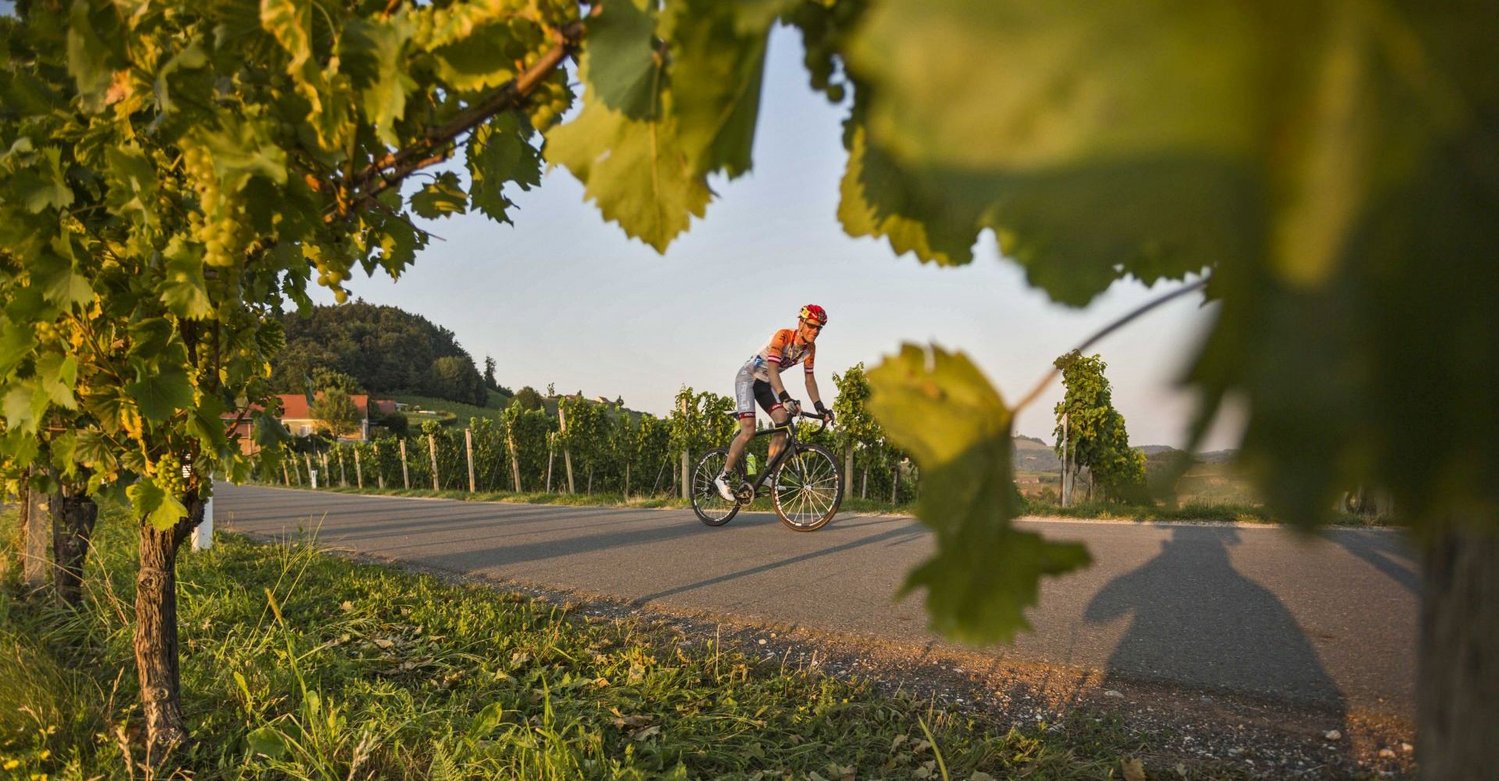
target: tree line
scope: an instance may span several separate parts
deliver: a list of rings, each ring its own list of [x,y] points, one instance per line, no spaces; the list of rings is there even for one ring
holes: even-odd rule
[[[281,317],[286,344],[272,359],[270,385],[276,393],[300,393],[337,387],[352,393],[425,395],[477,406],[487,406],[489,390],[496,390],[492,360],[486,367],[488,377],[481,373],[471,355],[458,344],[455,333],[420,316],[392,306],[375,305],[359,300],[336,306],[313,306],[289,312]]]

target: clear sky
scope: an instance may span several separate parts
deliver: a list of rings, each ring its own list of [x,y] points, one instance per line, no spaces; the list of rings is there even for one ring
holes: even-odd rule
[[[429,223],[436,238],[400,281],[357,276],[348,286],[353,296],[415,312],[453,331],[482,368],[485,355],[495,358],[499,383],[516,390],[523,386],[623,399],[629,408],[665,415],[681,385],[731,395],[735,370],[779,328],[793,326],[800,305],[817,302],[829,310],[830,323],[818,341],[817,377],[826,402],[836,393],[831,375],[861,361],[870,367],[906,340],[966,351],[1012,403],[1047,373],[1053,360],[1136,306],[1171,289],[1121,281],[1084,311],[1059,307],[1026,286],[1018,265],[1000,258],[990,237],[981,240],[975,263],[959,268],[926,267],[910,256],[897,257],[884,241],[848,238],[836,222],[838,187],[846,156],[838,139],[845,108],[833,107],[806,87],[799,36],[781,28],[772,38],[752,173],[732,182],[719,180],[706,217],[661,256],[605,221],[567,170],[553,169],[535,191],[513,194],[515,227],[496,224],[477,214]],[[1193,400],[1175,385],[1215,310],[1189,295],[1149,314],[1089,350],[1101,354],[1133,444],[1183,445]],[[1017,419],[1016,432],[1052,440],[1052,408],[1063,392],[1059,381]],[[1212,433],[1204,449],[1236,447],[1240,424],[1233,420]],[[805,401],[801,377],[792,377],[787,389]]]

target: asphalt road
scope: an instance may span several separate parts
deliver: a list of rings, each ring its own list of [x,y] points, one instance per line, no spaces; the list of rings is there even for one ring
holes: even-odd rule
[[[1021,634],[1013,645],[987,651],[1001,657],[1102,670],[1107,675],[1232,691],[1339,709],[1407,718],[1413,717],[1419,578],[1415,554],[1397,532],[1338,528],[1313,539],[1266,527],[1041,520],[1021,524],[1050,538],[1084,541],[1096,562],[1083,572],[1045,580],[1039,605],[1027,614],[1035,631]],[[320,543],[437,568],[668,608],[871,636],[916,645],[945,644],[927,631],[921,595],[891,601],[906,572],[931,553],[931,538],[913,519],[846,513],[816,534],[787,531],[770,513],[742,514],[718,530],[704,527],[689,510],[586,508],[360,496],[224,484],[216,490],[215,522],[231,530],[273,537],[315,529]]]

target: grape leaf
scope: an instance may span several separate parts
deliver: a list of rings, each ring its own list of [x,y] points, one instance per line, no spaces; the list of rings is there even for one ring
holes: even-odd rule
[[[3,399],[3,411],[7,429],[28,434],[35,434],[50,402],[49,394],[43,388],[39,379],[30,378],[12,382]]]
[[[174,333],[173,324],[164,317],[137,318],[127,326],[130,339],[130,355],[138,357],[147,358],[164,353],[173,341]]]
[[[164,421],[171,417],[176,411],[189,408],[193,401],[192,385],[186,373],[182,369],[167,365],[143,379],[127,386],[127,391],[137,404],[141,414],[149,421]]]
[[[264,410],[256,410],[251,413],[250,418],[252,422],[253,441],[259,448],[273,449],[284,443],[292,440],[292,435],[276,415]]]
[[[468,145],[466,161],[471,181],[469,196],[475,208],[497,222],[510,222],[507,210],[514,204],[502,194],[506,182],[515,182],[524,191],[540,185],[541,167],[540,156],[528,141],[529,129],[524,129],[517,114],[505,113],[477,129]]]
[[[109,174],[107,203],[112,213],[139,219],[149,224],[154,221],[156,213],[152,199],[156,196],[157,182],[154,171],[141,149],[136,144],[107,150],[108,170]]]
[[[168,310],[179,317],[191,319],[207,318],[213,314],[213,307],[207,291],[207,285],[203,271],[203,260],[200,252],[192,251],[185,245],[179,245],[176,252],[169,252],[166,257],[165,275],[160,287],[160,298]]]
[[[1258,67],[1272,46],[1239,6],[1195,7],[1162,2],[1143,9],[949,1],[932,5],[898,1],[874,8],[849,47],[849,71],[878,85],[867,97],[868,143],[893,162],[883,173],[895,179],[901,195],[888,204],[889,180],[868,188],[870,200],[890,206],[876,211],[941,222],[944,208],[961,213],[969,246],[983,227],[997,231],[1003,252],[1028,266],[1031,281],[1063,303],[1084,304],[1118,277],[1131,272],[1142,279],[1177,278],[1224,259],[1225,251],[1243,259],[1262,248],[1255,198],[1265,186],[1250,170],[1264,122]],[[919,53],[922,68],[906,67]]]
[[[568,168],[585,186],[585,197],[597,203],[605,219],[618,223],[630,237],[642,240],[662,253],[674,238],[689,227],[691,216],[702,217],[711,196],[704,177],[693,175],[676,134],[677,124],[669,115],[659,120],[633,120],[586,94],[581,113],[570,122],[553,128],[546,134],[545,157]]]
[[[1499,486],[1478,476],[1499,471],[1499,415],[1470,372],[1499,363],[1498,280],[1487,263],[1499,242],[1489,225],[1499,185],[1495,153],[1499,59],[1485,23],[1438,21],[1395,4],[1269,2],[1255,6],[1155,2],[1142,6],[1034,5],[1006,2],[892,0],[872,8],[848,53],[848,68],[863,85],[868,146],[893,163],[888,180],[871,180],[865,154],[864,194],[876,219],[896,214],[930,225],[941,207],[961,216],[970,234],[993,227],[1004,251],[1026,265],[1030,279],[1060,301],[1084,303],[1116,276],[1131,274],[1149,282],[1212,266],[1211,295],[1223,301],[1221,315],[1191,374],[1205,398],[1199,432],[1227,393],[1247,398],[1251,411],[1242,451],[1279,517],[1309,524],[1328,514],[1333,497],[1359,483],[1389,486],[1398,506],[1423,519],[1493,514]]]
[[[46,352],[39,357],[36,363],[36,372],[41,392],[51,403],[70,410],[77,408],[77,401],[72,390],[77,382],[78,363],[76,357],[58,352]]]
[[[1012,414],[992,386],[966,356],[908,344],[866,374],[872,393],[868,406],[894,443],[911,454],[921,470],[923,483],[916,515],[936,533],[937,554],[910,573],[900,593],[924,587],[932,628],[946,635],[972,644],[1007,641],[1017,629],[1028,627],[1022,611],[1037,601],[1040,576],[1061,574],[1091,563],[1082,544],[1049,542],[1037,534],[1015,530],[1011,522],[1021,512],[1012,474]]]
[[[467,197],[463,190],[457,174],[443,171],[410,198],[411,208],[423,218],[430,219],[464,213],[467,206]]]
[[[32,284],[38,288],[44,300],[60,308],[87,302],[92,298],[93,292],[86,277],[77,273],[71,260],[72,248],[70,243],[60,238],[52,244],[53,252],[43,251],[30,261]]]
[[[41,150],[40,158],[30,166],[16,172],[11,179],[18,200],[28,212],[37,213],[48,208],[63,209],[74,201],[74,194],[65,179],[61,165],[60,150],[53,146]]]
[[[239,186],[243,184],[242,178],[251,175],[259,175],[279,184],[286,182],[286,152],[274,139],[266,122],[258,120],[245,120],[220,116],[220,129],[201,133],[200,141],[212,151],[215,171],[226,183],[240,177]]]
[[[81,464],[95,471],[109,471],[118,467],[118,459],[115,454],[117,446],[100,432],[95,430],[83,430],[78,433],[73,453],[76,460]]]
[[[199,440],[205,452],[212,454],[220,454],[228,444],[226,425],[221,415],[227,411],[223,402],[216,397],[206,394],[199,397],[187,422],[188,432]]]
[[[731,179],[749,171],[768,40],[769,20],[763,27],[746,29],[735,4],[704,0],[688,0],[671,5],[661,34],[669,41],[671,57],[671,87],[681,146],[695,174],[723,171]]]
[[[354,130],[350,118],[354,91],[348,74],[338,72],[336,63],[331,63],[325,72],[313,55],[311,32],[311,3],[304,0],[262,0],[260,12],[261,27],[274,37],[289,57],[284,71],[294,79],[297,94],[306,102],[306,119],[315,132],[317,144],[325,151],[334,152],[342,150]]]
[[[796,7],[802,0],[742,0],[734,4],[737,20],[737,30],[742,34],[766,31],[782,15]]]
[[[174,54],[168,62],[157,70],[155,78],[154,87],[156,101],[163,116],[170,115],[176,108],[171,96],[171,78],[179,69],[196,70],[208,64],[207,54],[198,40],[192,40],[186,47]]]
[[[90,390],[84,390],[83,408],[98,420],[106,433],[113,435],[123,433],[131,437],[139,436],[143,431],[143,423],[138,406],[121,388],[95,386]]]
[[[348,73],[354,85],[360,89],[365,116],[373,123],[376,134],[382,143],[392,147],[400,145],[393,124],[404,116],[407,93],[417,85],[405,69],[406,58],[403,53],[412,33],[412,25],[406,16],[397,14],[377,23],[354,18],[345,26],[341,47],[349,61]]]
[[[664,76],[661,57],[655,50],[653,39],[656,23],[654,16],[641,0],[621,0],[604,4],[597,15],[589,19],[584,56],[591,65],[581,73],[590,92],[603,104],[633,120],[657,118],[660,109],[658,98]]]
[[[0,320],[0,375],[8,376],[15,367],[30,354],[37,344],[33,329],[27,321],[20,322],[7,318]]]
[[[94,112],[103,108],[107,91],[112,83],[114,66],[123,64],[118,54],[118,43],[123,37],[120,22],[112,3],[95,3],[88,0],[74,0],[70,9],[67,36],[67,64],[87,111]]]
[[[143,476],[126,489],[126,493],[136,514],[145,522],[154,528],[163,531],[171,528],[187,515],[187,508],[174,496],[162,489],[152,478]]]
[[[395,278],[415,260],[417,250],[426,246],[426,233],[418,230],[402,217],[372,214],[368,220],[381,231],[377,245],[379,249],[378,265]]]
[[[521,9],[509,2],[480,2],[476,3],[461,3],[437,7],[426,5],[413,9],[414,25],[413,41],[421,48],[431,51],[468,39],[476,38],[488,41],[492,46],[495,42],[491,31],[484,29],[494,23],[515,17]]]
[[[299,70],[313,57],[309,30],[311,26],[311,3],[304,0],[260,0],[261,27],[271,34],[290,56],[287,66],[287,72],[295,77],[299,76]]]
[[[504,25],[493,24],[477,30],[461,40],[438,48],[432,52],[437,73],[442,80],[458,90],[478,90],[496,87],[515,77],[514,60],[505,56],[504,47],[495,44],[496,38],[509,35]]]
[[[841,194],[838,217],[846,233],[851,236],[885,237],[898,254],[913,253],[922,261],[934,261],[941,265],[952,265],[970,262],[977,216],[950,205],[917,218],[897,204],[885,201],[878,210],[868,194],[873,193],[888,199],[897,194],[906,183],[887,157],[868,147],[864,127],[854,123],[849,134],[849,156],[840,187]]]

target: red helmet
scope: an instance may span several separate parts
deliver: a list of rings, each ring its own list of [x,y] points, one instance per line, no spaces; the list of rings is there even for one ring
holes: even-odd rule
[[[828,319],[827,314],[824,308],[815,304],[809,304],[802,307],[799,314],[800,319],[816,324],[820,327],[826,325]]]

